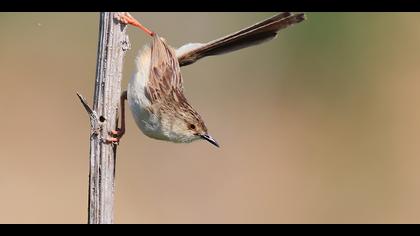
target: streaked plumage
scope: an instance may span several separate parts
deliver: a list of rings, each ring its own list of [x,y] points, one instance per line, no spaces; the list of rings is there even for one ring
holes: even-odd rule
[[[136,59],[136,71],[130,81],[128,87],[127,95],[128,102],[136,123],[145,135],[157,139],[185,143],[200,139],[205,139],[217,146],[215,140],[208,135],[206,126],[198,113],[189,103],[184,95],[183,82],[180,67],[191,64],[206,56],[217,55],[238,50],[247,47],[256,45],[273,39],[279,30],[300,22],[305,19],[304,14],[281,13],[259,23],[224,37],[205,43],[190,43],[181,47],[176,51],[166,43],[164,39],[153,33],[153,39],[151,43],[143,48]],[[129,18],[127,22],[134,21]]]
[[[140,52],[136,61],[137,71],[134,75],[129,83],[128,90],[128,102],[137,123],[141,130],[147,135],[152,138],[176,142],[190,142],[194,140],[202,138],[201,135],[207,135],[207,129],[199,114],[195,110],[188,102],[183,92],[183,82],[179,64],[174,50],[168,45],[156,33],[150,46],[145,46]]]

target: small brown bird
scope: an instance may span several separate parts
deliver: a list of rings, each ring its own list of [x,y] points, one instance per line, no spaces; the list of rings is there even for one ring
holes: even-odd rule
[[[238,50],[247,47],[256,45],[273,39],[279,30],[304,20],[306,16],[302,13],[294,14],[286,12],[278,14],[261,22],[229,35],[206,43],[189,43],[176,50],[167,44],[165,40],[143,26],[127,12],[116,16],[122,23],[130,24],[139,28],[154,38],[151,45],[147,45],[140,51],[136,61],[136,70],[129,83],[127,91],[121,95],[121,128],[112,132],[113,137],[107,140],[118,143],[125,131],[125,117],[124,100],[127,99],[135,121],[144,134],[152,138],[180,143],[187,143],[197,140],[204,139],[218,147],[218,143],[209,134],[206,126],[200,115],[189,103],[184,95],[183,82],[180,69],[181,66],[189,65],[206,56],[217,55]]]

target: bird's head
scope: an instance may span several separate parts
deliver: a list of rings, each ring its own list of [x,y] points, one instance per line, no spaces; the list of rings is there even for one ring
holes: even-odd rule
[[[176,142],[187,143],[198,140],[205,140],[218,147],[219,145],[208,133],[207,128],[204,122],[199,114],[190,106],[179,106],[180,109],[176,112],[170,112],[163,116],[166,121],[162,120],[163,127],[166,127],[168,137],[171,141]]]

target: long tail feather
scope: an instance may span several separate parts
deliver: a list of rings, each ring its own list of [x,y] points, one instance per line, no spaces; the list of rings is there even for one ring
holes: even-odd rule
[[[218,55],[234,51],[266,42],[276,37],[278,31],[305,20],[305,15],[302,13],[294,14],[286,12],[278,14],[263,21],[229,35],[209,42],[204,44],[188,44],[178,49],[177,55],[180,66],[185,66],[193,63],[202,58],[207,56]]]

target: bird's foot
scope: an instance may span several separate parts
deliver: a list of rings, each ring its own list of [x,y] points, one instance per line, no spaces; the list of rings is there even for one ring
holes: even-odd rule
[[[117,129],[115,130],[111,130],[110,133],[109,133],[111,137],[109,137],[106,139],[106,143],[111,144],[111,143],[114,144],[119,144],[120,141],[125,132],[125,130],[121,129]]]
[[[133,17],[127,12],[122,12],[115,14],[114,18],[124,24],[129,24],[134,26],[140,29],[151,36],[153,36],[155,33],[145,27],[141,24]]]

